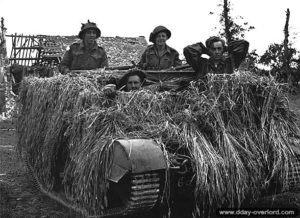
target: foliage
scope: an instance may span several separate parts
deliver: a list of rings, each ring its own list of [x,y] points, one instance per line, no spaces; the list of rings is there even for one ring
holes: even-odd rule
[[[284,34],[284,40],[280,43],[274,43],[270,44],[268,48],[262,56],[260,57],[259,62],[261,64],[268,67],[270,69],[269,73],[277,79],[278,81],[287,83],[291,86],[297,84],[300,80],[300,54],[289,39],[290,34],[289,31],[289,22],[290,12],[287,8],[286,15],[286,20],[283,32]]]
[[[219,35],[227,39],[227,42],[238,39],[245,38],[245,34],[250,31],[256,28],[255,27],[250,25],[249,24],[249,23],[243,20],[245,19],[241,16],[234,17],[231,15],[232,7],[230,1],[231,0],[220,0],[223,2],[217,5],[223,8],[222,13],[218,14],[219,18],[219,21],[222,26],[222,27],[219,31]],[[210,14],[214,14],[214,12],[210,12]]]
[[[272,43],[265,52],[259,59],[258,63],[262,64],[270,68],[270,73],[271,75],[276,77],[279,81],[286,82],[287,80],[287,76],[284,72],[284,62],[286,57],[285,56],[283,51],[284,49],[283,43],[277,44],[279,43]],[[292,75],[294,82],[298,80],[300,67],[299,62],[300,64],[300,59],[299,52],[295,49],[291,43],[290,43],[288,47],[288,57],[291,61],[290,63],[290,67],[292,74]]]
[[[260,71],[258,67],[256,66],[258,65],[260,56],[257,53],[256,49],[253,50],[247,54],[246,58],[248,66],[247,67],[249,68],[246,68],[252,72],[257,73]]]

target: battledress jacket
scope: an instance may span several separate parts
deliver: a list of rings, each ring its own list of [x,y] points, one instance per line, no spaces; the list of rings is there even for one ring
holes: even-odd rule
[[[155,47],[155,45],[151,45],[146,48],[146,49],[142,55],[140,61],[138,65],[138,67],[144,70],[160,70],[167,69],[173,67],[175,67],[181,65],[181,61],[179,58],[179,53],[174,49],[167,45],[166,44],[166,49],[162,56],[159,56],[159,55]]]
[[[217,74],[230,74],[234,72],[234,69],[239,67],[242,62],[245,58],[248,52],[249,44],[246,40],[237,40],[229,43],[226,49],[227,54],[223,56],[223,58],[216,68],[213,61],[210,57],[209,59],[202,57],[202,53],[203,54],[207,53],[207,49],[201,42],[196,44],[190,45],[184,48],[183,52],[187,62],[195,71],[198,78],[204,78],[208,73]]]
[[[89,50],[85,48],[84,44],[82,41],[74,43],[70,46],[70,48],[64,55],[60,64],[59,68],[60,72],[64,74],[64,73],[66,69],[73,70],[88,70],[106,67],[108,67],[108,63],[107,56],[105,51],[102,47],[98,46],[96,42],[95,43],[93,47]]]

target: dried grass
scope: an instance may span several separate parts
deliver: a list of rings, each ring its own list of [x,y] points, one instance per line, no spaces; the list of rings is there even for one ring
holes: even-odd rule
[[[111,162],[112,144],[114,140],[122,138],[153,138],[174,156],[182,149],[191,157],[193,169],[195,189],[194,194],[196,200],[195,211],[200,214],[210,213],[207,208],[228,207],[240,207],[246,200],[250,202],[257,200],[273,179],[280,181],[282,186],[287,186],[285,180],[288,170],[288,164],[293,153],[288,142],[289,136],[299,136],[295,115],[289,110],[287,98],[283,87],[270,78],[254,76],[247,72],[230,75],[211,75],[208,80],[207,89],[199,88],[199,82],[192,82],[188,89],[176,93],[167,91],[161,92],[146,89],[131,93],[119,93],[115,99],[108,99],[100,89],[115,72],[87,72],[79,75],[61,76],[45,79],[30,78],[24,81],[20,95],[20,115],[18,124],[19,142],[19,149],[25,152],[40,179],[49,190],[53,189],[56,160],[61,147],[66,147],[70,155],[65,168],[65,184],[67,191],[66,195],[93,214],[101,214],[107,205],[106,193],[108,188],[108,178]],[[175,142],[179,145],[177,151],[168,147]]]

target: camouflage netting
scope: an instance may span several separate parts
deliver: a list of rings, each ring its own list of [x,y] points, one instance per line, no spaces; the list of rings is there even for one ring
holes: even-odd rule
[[[226,76],[218,75],[209,76],[207,90],[201,91],[197,82],[192,83],[186,90],[176,93],[167,91],[161,92],[146,89],[132,93],[119,92],[115,99],[106,98],[101,89],[113,72],[97,72],[93,71],[76,75],[58,76],[44,79],[34,78],[27,78],[22,85],[19,102],[20,106],[20,115],[18,123],[19,147],[28,158],[42,184],[49,190],[53,190],[55,179],[56,159],[62,148],[68,149],[70,157],[65,168],[65,185],[68,191],[67,196],[77,202],[78,206],[85,208],[92,214],[101,214],[106,206],[107,179],[111,163],[111,147],[113,140],[121,138],[153,138],[168,150],[170,142],[176,142],[188,151],[193,163],[196,205],[196,213],[208,213],[205,208],[238,207],[246,200],[252,202],[258,199],[274,177],[284,188],[288,169],[288,164],[293,154],[288,141],[288,137],[300,137],[294,114],[289,110],[288,103],[283,87],[271,79],[252,75],[247,73],[240,73]]]

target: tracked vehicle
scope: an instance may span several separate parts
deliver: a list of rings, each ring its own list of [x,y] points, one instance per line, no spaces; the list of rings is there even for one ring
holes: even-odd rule
[[[195,176],[197,168],[195,161],[189,152],[181,145],[176,142],[169,141],[165,148],[155,140],[147,138],[119,138],[113,141],[111,149],[107,154],[111,160],[108,173],[105,179],[107,192],[105,193],[106,197],[103,204],[95,204],[91,205],[80,203],[82,199],[74,198],[69,193],[68,187],[77,186],[76,181],[67,175],[66,165],[70,163],[68,146],[69,141],[64,137],[58,139],[54,137],[53,142],[62,144],[55,146],[57,157],[52,161],[56,163],[49,167],[49,162],[45,163],[40,159],[46,158],[47,154],[43,149],[49,149],[35,141],[40,140],[40,135],[31,137],[30,132],[24,133],[23,130],[27,128],[32,128],[30,121],[30,116],[28,116],[28,123],[22,121],[23,128],[19,132],[24,139],[20,140],[19,147],[24,142],[26,148],[23,156],[32,175],[36,184],[43,193],[69,208],[78,212],[87,217],[167,217],[168,214],[172,218],[188,218],[193,217],[193,213],[196,204],[195,199],[195,191],[197,187],[197,182]],[[190,81],[194,79],[194,72],[190,70],[183,70],[179,71],[146,71],[149,86],[156,86],[157,90],[161,92],[167,91],[175,95],[179,91],[184,90]],[[51,126],[46,117],[34,124],[42,128],[41,132],[47,132],[47,127],[43,122]],[[296,170],[289,174],[289,178],[293,184],[297,184],[299,180],[299,171]],[[52,177],[43,177],[43,167],[47,167],[51,168]],[[101,186],[100,181],[93,181],[92,184],[85,184],[97,190],[97,185]],[[101,196],[88,196],[85,203],[90,201],[99,202],[96,198]],[[48,101],[42,96],[39,100],[47,102],[42,106],[51,107],[52,102]],[[60,109],[53,106],[49,113],[49,117],[53,116],[54,109]],[[67,108],[65,113],[67,122],[69,121]],[[54,180],[52,185],[48,185],[48,180]],[[298,166],[299,160],[296,160],[294,166]],[[40,146],[39,150],[35,151],[35,146]],[[25,91],[22,94],[27,94],[30,87]],[[56,100],[59,96],[55,96],[52,100]],[[64,136],[66,131],[60,130]],[[230,166],[230,159],[226,162]],[[119,68],[111,68],[112,71]],[[33,107],[32,111],[39,107]],[[211,172],[212,168],[206,171]],[[123,67],[119,69],[127,69]],[[26,113],[22,114],[26,117]],[[103,162],[100,158],[99,162]]]
[[[91,215],[89,209],[77,205],[76,202],[66,195],[65,183],[73,183],[72,178],[68,181],[64,181],[65,171],[65,166],[68,161],[69,151],[65,150],[63,145],[59,147],[55,174],[55,183],[51,191],[45,185],[43,179],[39,176],[35,169],[35,160],[32,160],[33,156],[24,154],[24,158],[37,187],[46,195],[68,207],[88,217],[139,217],[142,215],[148,217],[165,217],[168,212],[167,208],[172,206],[173,213],[172,217],[191,217],[193,208],[193,188],[194,182],[192,178],[193,173],[191,160],[184,150],[177,150],[178,145],[170,143],[168,152],[164,150],[158,143],[151,139],[120,139],[113,142],[113,153],[110,155],[112,159],[112,163],[108,177],[107,206],[101,214],[95,214]],[[158,71],[147,71],[148,83],[163,91],[174,91],[182,89],[193,78],[194,72],[189,70],[183,71],[168,71],[164,72]]]

